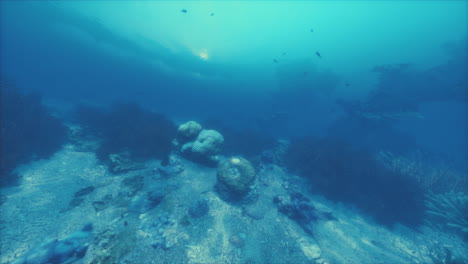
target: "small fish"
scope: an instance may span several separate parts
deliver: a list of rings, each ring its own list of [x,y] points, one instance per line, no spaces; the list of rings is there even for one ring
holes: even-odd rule
[[[278,63],[278,60],[277,59],[273,59],[274,64],[275,63]]]
[[[187,9],[182,9],[181,12],[183,13],[187,13],[188,12]]]
[[[284,56],[288,53],[284,52],[283,51],[282,56]]]
[[[313,34],[314,31],[311,27],[310,32],[312,32]]]
[[[316,57],[322,58],[321,54],[317,51],[314,53],[318,56]]]
[[[306,71],[302,73],[304,74],[302,75],[307,76],[308,74],[308,72]]]
[[[210,16],[214,16],[215,14],[216,13],[211,13]]]
[[[345,86],[348,87],[351,85],[347,82],[345,82]]]

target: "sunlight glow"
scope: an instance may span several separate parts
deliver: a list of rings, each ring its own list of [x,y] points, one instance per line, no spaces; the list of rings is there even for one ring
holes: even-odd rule
[[[209,55],[207,49],[194,49],[193,52],[196,56],[203,60],[207,60],[209,59]]]
[[[201,52],[198,54],[201,59],[206,60],[208,59],[208,53],[206,52]]]

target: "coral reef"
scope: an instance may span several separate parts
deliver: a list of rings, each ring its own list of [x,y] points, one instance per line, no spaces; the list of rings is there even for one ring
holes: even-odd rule
[[[58,118],[52,116],[48,109],[42,104],[40,96],[32,94],[24,94],[12,88],[7,88],[2,85],[0,88],[0,106],[1,104],[0,119],[0,186],[13,185],[17,184],[18,176],[13,171],[18,165],[39,159],[48,158],[60,148],[65,143],[67,135],[67,129]]]
[[[237,200],[241,199],[251,192],[254,187],[256,173],[254,168],[249,161],[242,157],[232,157],[224,160],[219,163],[217,171],[217,179],[216,188],[218,192],[222,198]]]

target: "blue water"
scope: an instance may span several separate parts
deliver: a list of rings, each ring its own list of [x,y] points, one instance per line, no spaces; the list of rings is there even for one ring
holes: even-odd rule
[[[39,159],[49,159],[66,144],[76,144],[69,131],[73,125],[88,129],[89,136],[103,144],[93,151],[104,165],[109,154],[128,152],[130,158],[142,163],[155,158],[166,165],[170,152],[206,167],[215,168],[212,158],[185,155],[171,145],[179,125],[191,120],[224,135],[224,146],[215,154],[225,158],[234,155],[246,156],[257,169],[270,162],[304,178],[311,186],[310,194],[320,194],[334,202],[354,205],[386,227],[399,223],[415,228],[424,222],[424,198],[430,193],[462,192],[466,206],[468,162],[468,76],[467,60],[468,2],[462,1],[148,1],[1,1],[1,18],[0,61],[2,97],[2,164],[0,171],[4,188],[22,186],[22,175],[16,169]],[[370,175],[380,173],[380,169],[364,171],[360,167],[374,168],[374,158],[386,153],[420,163],[418,178],[399,178],[387,171],[374,179]],[[273,150],[278,139],[291,142],[291,149],[283,157]],[[390,197],[409,198],[408,208],[400,210],[404,203]],[[383,212],[380,202],[395,212]],[[83,107],[91,107],[90,112],[78,112]],[[363,200],[376,200],[375,205]],[[441,171],[451,173],[444,178]]]

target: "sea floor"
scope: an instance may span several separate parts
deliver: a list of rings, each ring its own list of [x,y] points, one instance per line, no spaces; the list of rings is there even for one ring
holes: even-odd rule
[[[158,161],[151,161],[137,169],[118,174],[111,174],[106,167],[99,163],[93,152],[81,152],[73,145],[67,145],[48,160],[38,161],[18,168],[22,178],[19,186],[1,190],[6,199],[0,207],[1,213],[0,232],[2,241],[0,263],[9,263],[49,239],[62,239],[91,222],[94,226],[92,239],[85,257],[75,263],[188,263],[192,264],[239,263],[245,264],[264,263],[330,263],[433,263],[431,257],[444,247],[463,256],[468,256],[466,245],[459,237],[427,227],[414,230],[399,225],[391,229],[377,224],[354,209],[344,205],[331,202],[320,196],[310,196],[301,178],[287,173],[280,167],[273,164],[262,165],[257,171],[256,201],[246,205],[232,203],[221,200],[214,188],[216,181],[216,168],[209,168],[184,159],[176,155],[171,156],[174,170],[162,169]],[[272,199],[277,195],[289,195],[292,191],[304,194],[317,209],[332,213],[335,219],[319,219],[309,226],[311,232],[306,232],[303,227],[280,212]],[[148,204],[146,197],[152,193],[152,203]]]

